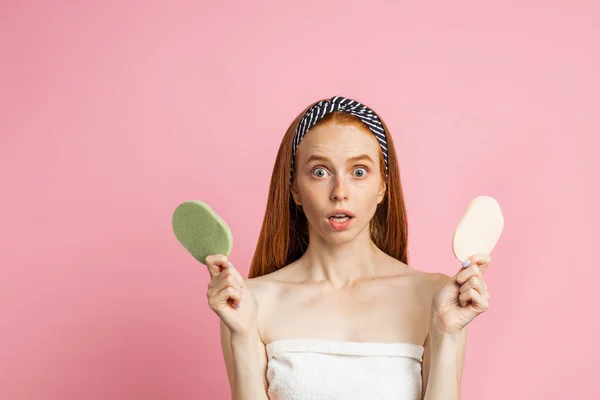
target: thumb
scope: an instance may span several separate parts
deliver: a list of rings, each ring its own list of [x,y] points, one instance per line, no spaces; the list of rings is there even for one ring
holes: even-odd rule
[[[487,269],[491,260],[490,256],[486,254],[475,254],[467,259],[462,265],[463,269],[464,268],[474,265],[477,265],[480,269],[483,274]]]

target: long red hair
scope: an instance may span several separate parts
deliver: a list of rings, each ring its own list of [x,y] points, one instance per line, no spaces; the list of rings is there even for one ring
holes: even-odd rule
[[[260,233],[249,271],[248,278],[254,278],[271,273],[299,259],[308,248],[308,222],[301,208],[297,206],[292,197],[290,183],[291,178],[292,146],[295,131],[300,120],[306,111],[321,100],[319,100],[309,106],[298,115],[289,127],[280,145],[271,178],[269,193],[264,217]],[[386,178],[383,153],[380,147],[380,173],[386,184],[385,198],[378,206],[370,224],[371,237],[376,246],[390,256],[408,264],[408,253],[407,249],[408,231],[405,202],[401,185],[398,163],[394,145],[386,125],[379,115],[377,115],[385,130],[388,155],[388,174]],[[342,125],[356,125],[373,134],[359,118],[348,113],[336,111],[325,115],[315,126],[332,122]],[[295,185],[295,173],[292,181]]]

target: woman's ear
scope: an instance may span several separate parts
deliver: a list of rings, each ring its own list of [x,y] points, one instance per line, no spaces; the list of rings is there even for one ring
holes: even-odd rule
[[[387,187],[385,181],[382,181],[382,185],[380,186],[380,190],[378,193],[378,202],[376,203],[380,204],[383,200],[385,197],[385,195]]]
[[[295,203],[299,206],[301,206],[300,196],[299,193],[296,181],[294,180],[290,191],[293,199]]]

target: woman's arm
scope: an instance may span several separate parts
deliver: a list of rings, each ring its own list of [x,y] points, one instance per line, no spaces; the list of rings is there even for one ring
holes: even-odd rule
[[[466,345],[466,327],[459,333],[455,334],[439,333],[435,329],[431,330],[425,344],[422,373],[423,379],[423,400],[460,400],[460,395],[461,383]]]
[[[268,400],[267,389],[268,386],[266,376],[267,362],[266,349],[256,330],[254,334],[247,337],[239,336],[231,336],[228,328],[221,321],[221,344],[226,366],[227,373],[229,380],[232,400]]]
[[[445,282],[432,298],[429,328],[429,359],[427,369],[427,382],[423,400],[460,399],[460,387],[463,368],[466,344],[466,327],[474,319],[489,308],[489,300],[490,296],[483,275],[487,269],[491,260],[491,256],[484,254],[475,254],[463,263],[459,271],[452,277],[445,276],[441,280]]]
[[[423,400],[460,399],[460,386],[464,361],[466,343],[466,327],[474,319],[489,308],[489,300],[490,296],[483,276],[492,258],[485,254],[475,254],[463,263],[460,270],[452,277],[445,277],[443,286],[437,291],[432,300],[429,329],[430,354],[430,364],[428,368],[428,380]]]

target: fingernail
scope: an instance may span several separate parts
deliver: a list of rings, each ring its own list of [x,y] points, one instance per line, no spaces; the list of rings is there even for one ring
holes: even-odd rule
[[[229,261],[228,264],[229,267],[233,267],[233,265],[231,261]]]
[[[468,266],[468,264],[469,266],[471,262],[470,260],[466,260],[462,265],[463,268]]]

